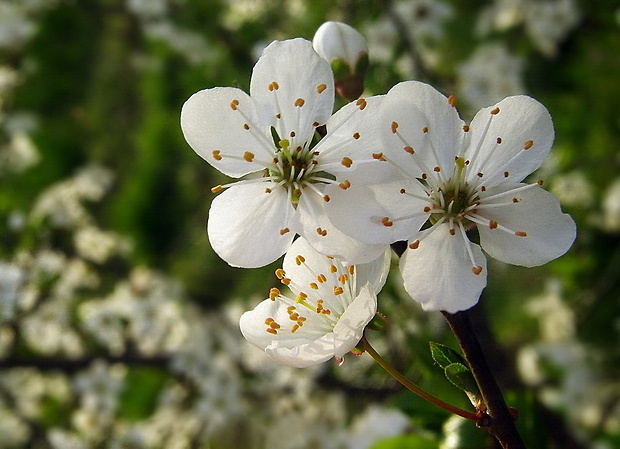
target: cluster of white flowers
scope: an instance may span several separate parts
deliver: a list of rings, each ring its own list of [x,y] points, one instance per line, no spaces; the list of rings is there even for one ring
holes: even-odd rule
[[[620,409],[609,405],[609,396],[617,396],[620,391],[620,384],[617,379],[605,377],[602,371],[600,353],[594,348],[587,346],[577,338],[577,315],[566,303],[559,280],[553,279],[548,282],[546,290],[543,294],[533,298],[526,304],[527,311],[539,321],[540,341],[520,348],[517,360],[519,371],[523,380],[529,385],[537,388],[541,399],[546,405],[554,409],[566,410],[569,422],[584,428],[596,429],[601,427],[616,428],[620,425]]]
[[[201,157],[223,173],[242,180],[212,188],[213,193],[223,191],[212,203],[207,227],[212,248],[231,265],[250,268],[266,265],[286,253],[282,268],[275,274],[293,292],[290,296],[272,288],[268,299],[240,318],[242,334],[279,363],[302,368],[342,356],[356,346],[377,309],[376,296],[383,284],[390,264],[386,250],[392,242],[408,242],[399,264],[406,291],[426,309],[454,313],[474,306],[486,284],[486,260],[480,247],[497,260],[529,267],[543,264],[567,252],[575,237],[575,224],[569,216],[561,212],[558,199],[541,188],[542,182],[522,183],[525,177],[540,167],[551,148],[554,136],[552,121],[545,107],[526,95],[510,97],[480,111],[468,125],[456,114],[454,97],[447,98],[428,85],[412,81],[400,83],[385,95],[357,99],[333,114],[334,82],[329,65],[314,51],[311,43],[300,38],[269,44],[254,68],[249,95],[236,88],[212,88],[195,93],[182,107],[181,124],[186,140]],[[332,28],[344,59],[351,58],[339,28]],[[315,41],[314,48],[329,48],[333,57],[334,46]],[[331,40],[330,33],[318,33],[316,40]],[[480,240],[480,245],[469,240],[474,228]],[[314,139],[319,127],[326,128],[317,144]]]

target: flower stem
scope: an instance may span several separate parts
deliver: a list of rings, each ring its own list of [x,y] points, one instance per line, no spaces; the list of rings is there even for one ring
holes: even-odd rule
[[[404,386],[411,391],[429,402],[449,412],[470,420],[477,422],[480,418],[479,414],[461,409],[445,402],[425,391],[420,388],[395,369],[391,364],[381,357],[365,338],[363,337],[362,341],[365,351],[382,367],[393,377]]]
[[[468,311],[464,311],[454,314],[442,312],[457,339],[478,386],[486,406],[490,421],[488,430],[499,442],[504,449],[525,449],[525,446],[515,426],[515,420],[507,406],[501,391],[488,365],[480,344],[475,334],[469,318]]]

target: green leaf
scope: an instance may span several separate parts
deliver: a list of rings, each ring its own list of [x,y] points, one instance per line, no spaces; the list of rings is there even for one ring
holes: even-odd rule
[[[454,363],[459,363],[467,366],[467,363],[463,357],[458,353],[454,350],[444,345],[434,342],[429,342],[431,353],[434,360],[444,369],[448,366]]]
[[[438,449],[438,442],[433,440],[416,435],[404,435],[391,438],[376,443],[369,448],[371,449]]]
[[[476,406],[482,402],[480,393],[476,382],[470,369],[465,365],[461,363],[452,363],[444,368],[444,372],[449,381],[457,387],[465,392],[474,406]]]

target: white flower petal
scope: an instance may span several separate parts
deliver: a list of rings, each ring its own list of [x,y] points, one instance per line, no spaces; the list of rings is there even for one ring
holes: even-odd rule
[[[318,195],[302,194],[298,207],[302,229],[301,235],[320,253],[341,259],[354,264],[366,263],[376,259],[384,252],[387,244],[371,244],[360,241],[341,232],[328,218],[325,211],[325,201]]]
[[[376,313],[377,309],[377,298],[375,292],[368,283],[361,290],[359,294],[345,311],[336,324],[333,331],[335,335],[335,356],[340,358],[353,349],[361,339],[366,325],[372,320]]]
[[[426,194],[421,184],[415,179],[410,178],[377,184],[368,185],[357,180],[352,181],[350,187],[344,190],[336,186],[331,186],[325,189],[331,200],[325,204],[326,213],[333,224],[346,234],[361,241],[374,244],[388,244],[401,240],[406,240],[413,236],[428,219],[428,214],[424,212],[424,207],[428,206],[430,202],[424,200]]]
[[[570,248],[576,237],[576,226],[570,215],[562,213],[559,202],[554,195],[537,186],[518,191],[511,195],[503,196],[491,201],[482,200],[482,206],[500,203],[507,205],[487,209],[483,208],[478,211],[478,215],[495,222],[515,232],[525,232],[527,236],[519,236],[502,230],[498,228],[492,229],[486,226],[478,225],[482,248],[491,256],[503,262],[529,267],[541,265],[550,261],[562,255]],[[519,200],[513,203],[512,198]]]
[[[536,100],[526,96],[514,96],[504,99],[495,105],[478,112],[471,123],[469,133],[469,146],[466,151],[465,158],[471,161],[468,171],[471,179],[477,179],[478,173],[483,173],[482,184],[506,178],[513,183],[519,182],[540,167],[550,150],[554,139],[554,133],[552,119],[546,108]],[[499,112],[495,114],[491,113],[498,108]]]
[[[275,336],[265,331],[267,327],[265,323],[266,318],[270,317],[275,319],[282,307],[280,302],[267,299],[257,305],[253,310],[245,312],[240,318],[239,324],[241,332],[246,340],[259,348],[263,349],[272,344]]]
[[[266,168],[265,162],[271,162],[275,150],[268,126],[260,122],[255,101],[239,89],[223,87],[201,90],[193,95],[184,103],[181,113],[181,127],[186,140],[196,153],[221,172],[232,177],[239,177]],[[256,157],[251,159],[250,154]]]
[[[294,293],[299,293],[294,286],[300,287],[301,291],[308,292],[308,288],[311,283],[316,284],[318,275],[323,274],[330,278],[330,267],[334,265],[339,266],[339,272],[344,271],[344,266],[339,260],[322,255],[315,250],[305,238],[299,237],[291,246],[284,258],[282,266],[288,278],[294,280],[294,284],[290,286]],[[388,247],[381,256],[370,262],[356,265],[354,270],[356,288],[354,293],[356,297],[363,285],[370,284],[374,291],[380,291],[386,281],[391,261],[391,254]],[[333,288],[330,283],[329,288]]]
[[[400,260],[400,270],[403,278],[406,291],[428,311],[446,311],[450,313],[468,309],[478,302],[480,295],[486,284],[486,260],[478,245],[465,242],[463,237],[457,230],[454,236],[449,233],[449,224],[442,224],[427,235],[428,231],[423,231],[421,241],[417,249],[407,249]],[[476,266],[482,267],[482,271],[477,275],[472,271],[473,265],[466,248],[466,244],[470,245]]]
[[[276,340],[270,345],[265,348],[265,352],[271,359],[280,364],[297,368],[304,368],[322,363],[334,357],[335,351],[335,336],[332,332],[318,339],[313,341],[295,346],[291,348],[283,345],[282,343]]]
[[[314,51],[311,42],[303,39],[293,39],[284,41],[274,41],[264,51],[254,68],[251,80],[250,91],[252,98],[268,110],[268,118],[270,125],[276,129],[281,139],[289,139],[292,131],[297,142],[304,143],[311,139],[315,128],[314,123],[324,125],[332,114],[334,101],[334,83],[330,65]]]
[[[282,364],[299,368],[315,365],[326,361],[333,357],[341,358],[355,347],[363,335],[365,327],[375,315],[377,306],[376,295],[368,284],[361,289],[360,293],[347,308],[334,327],[332,331],[313,341],[303,342],[284,341],[274,338],[271,344],[265,348],[267,355],[275,361]]]
[[[288,249],[297,231],[296,215],[289,201],[285,190],[281,188],[275,189],[270,193],[265,193],[265,189],[271,183],[256,183],[235,185],[221,193],[213,200],[209,214],[207,229],[211,245],[217,254],[232,266],[247,268],[253,268],[266,265],[276,260]],[[288,232],[281,231],[288,228]]]
[[[414,170],[409,174],[413,177],[421,177],[422,173],[432,174],[435,167],[439,167],[450,174],[454,166],[454,159],[461,147],[464,133],[462,128],[463,124],[455,108],[449,104],[448,99],[429,85],[415,81],[407,81],[396,85],[388,93],[381,106],[380,125],[387,156],[396,163],[401,164],[406,171]],[[406,147],[410,147],[407,152]]]
[[[372,154],[377,152],[381,144],[379,128],[377,124],[377,118],[382,100],[385,96],[373,96],[350,103],[338,110],[329,120],[326,125],[327,135],[313,148],[322,154],[318,157],[319,163],[327,163],[331,161],[340,163],[329,171],[337,176],[341,173],[353,172],[358,168],[357,161],[364,160],[373,161]],[[339,162],[345,157],[350,158],[353,162],[351,167],[347,168]]]

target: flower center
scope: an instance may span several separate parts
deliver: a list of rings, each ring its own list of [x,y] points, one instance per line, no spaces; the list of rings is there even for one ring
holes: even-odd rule
[[[267,169],[267,175],[273,179],[273,181],[287,189],[291,203],[295,206],[298,204],[304,189],[309,188],[323,197],[325,201],[329,201],[329,197],[321,192],[312,184],[323,184],[335,181],[334,176],[326,172],[317,170],[318,162],[316,158],[320,153],[312,151],[309,147],[297,146],[293,148],[289,139],[283,139],[278,142],[278,148],[275,153],[272,166]]]

